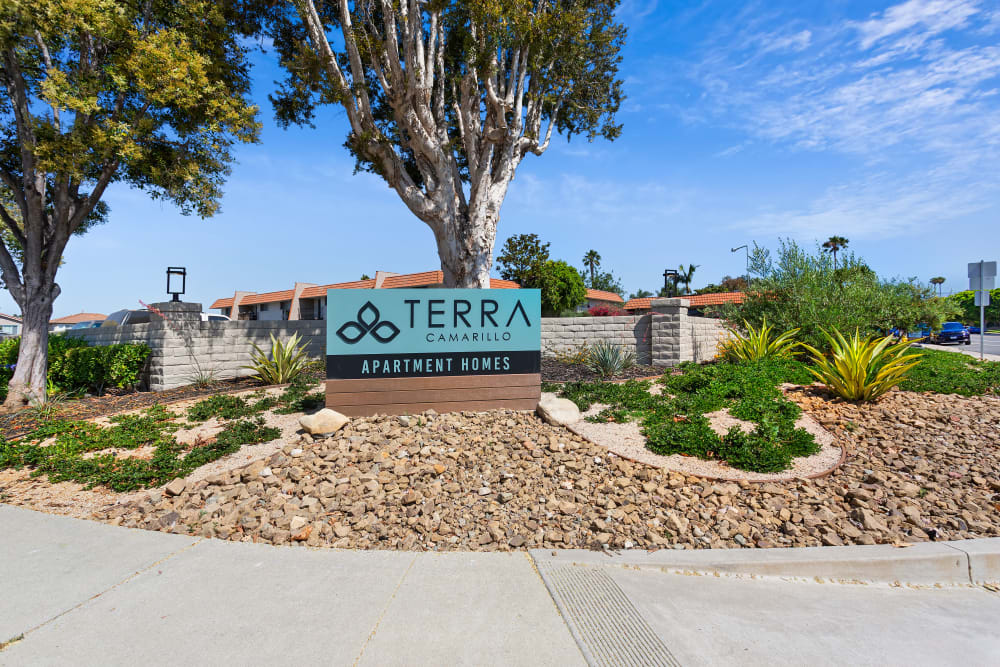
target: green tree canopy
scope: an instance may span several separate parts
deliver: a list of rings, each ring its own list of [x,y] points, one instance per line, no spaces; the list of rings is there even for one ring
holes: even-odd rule
[[[544,316],[557,316],[564,311],[574,308],[584,302],[586,297],[586,290],[583,279],[575,268],[563,261],[548,260],[548,261],[534,265],[527,275],[524,287],[541,289],[541,308]]]
[[[546,262],[549,258],[549,243],[542,243],[538,235],[533,234],[521,234],[509,237],[505,242],[497,259],[498,268],[501,278],[518,282],[524,286],[528,275],[534,266]]]
[[[620,279],[611,272],[607,272],[597,271],[591,279],[590,275],[585,277],[585,286],[592,289],[601,290],[614,293],[623,296],[625,292],[624,288],[621,283]]]
[[[178,205],[182,212],[209,216],[218,210],[222,184],[229,171],[233,143],[256,141],[259,128],[250,98],[249,65],[237,34],[247,28],[236,4],[230,1],[176,0],[169,2],[119,2],[111,0],[7,0],[0,5],[0,121],[0,182],[7,191],[0,203],[0,220],[8,232],[0,249],[0,276],[24,315],[23,341],[6,405],[10,407],[44,399],[48,321],[60,289],[55,279],[68,239],[106,216],[101,200],[109,184],[123,182]]]
[[[272,99],[279,123],[312,124],[319,105],[338,105],[346,115],[349,129],[345,145],[356,159],[357,168],[380,175],[415,215],[433,231],[446,286],[487,287],[500,209],[517,168],[525,156],[545,153],[553,135],[618,138],[622,127],[614,120],[623,96],[618,71],[626,29],[614,19],[619,0],[298,0],[274,5],[270,31],[288,78]]]

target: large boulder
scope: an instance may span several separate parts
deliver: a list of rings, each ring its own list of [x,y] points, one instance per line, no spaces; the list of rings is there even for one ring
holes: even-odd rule
[[[348,417],[334,410],[325,408],[311,415],[306,415],[299,419],[299,423],[304,430],[312,435],[333,433],[337,431],[350,421]]]
[[[550,393],[542,393],[537,408],[537,414],[546,422],[553,425],[565,426],[580,421],[581,417],[580,411],[576,404],[569,400],[564,398],[560,398],[554,394]]]

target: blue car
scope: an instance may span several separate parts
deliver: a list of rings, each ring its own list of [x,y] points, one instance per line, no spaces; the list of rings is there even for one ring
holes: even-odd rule
[[[974,334],[979,334],[980,332],[980,327],[977,325],[971,325],[966,328],[969,333]]]
[[[946,343],[953,343],[969,345],[971,344],[969,332],[961,322],[945,322],[941,330],[935,338],[935,342],[943,344]]]

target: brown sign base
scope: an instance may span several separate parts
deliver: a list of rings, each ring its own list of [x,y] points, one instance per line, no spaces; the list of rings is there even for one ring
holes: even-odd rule
[[[497,409],[534,410],[540,398],[540,374],[485,375],[406,378],[390,378],[355,380],[331,379],[326,382],[326,406],[348,416],[356,416],[416,414],[431,409],[440,413],[460,411],[481,411]]]

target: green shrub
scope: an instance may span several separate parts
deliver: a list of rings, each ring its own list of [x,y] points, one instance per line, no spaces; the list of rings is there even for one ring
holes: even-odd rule
[[[812,355],[812,360],[816,367],[810,370],[816,378],[841,398],[852,401],[870,401],[878,398],[905,379],[910,371],[920,363],[920,355],[911,353],[909,344],[903,343],[892,345],[892,336],[874,340],[857,332],[847,338],[835,329],[832,335],[824,331],[831,352],[829,358],[812,346],[804,346]]]
[[[65,391],[87,389],[102,393],[106,387],[133,388],[138,384],[141,372],[151,352],[150,348],[144,344],[118,344],[98,347],[77,347],[67,350],[59,366],[59,375],[52,379],[57,387]]]
[[[106,387],[131,388],[138,384],[141,372],[151,352],[146,344],[122,344],[92,348],[85,340],[71,336],[53,335],[49,337],[47,381],[51,391],[72,392],[84,390],[94,390],[100,393]],[[20,338],[11,338],[0,342],[0,400],[6,396],[8,382],[12,376],[19,352]]]
[[[765,317],[760,327],[755,327],[751,323],[744,321],[745,334],[732,329],[729,330],[730,338],[720,346],[721,353],[724,358],[731,361],[759,361],[765,359],[789,358],[794,356],[795,351],[801,344],[794,340],[795,335],[799,332],[799,328],[790,329],[779,335],[774,334],[774,328],[768,325]]]
[[[936,297],[932,287],[912,281],[882,279],[859,258],[849,251],[840,251],[838,268],[834,268],[830,254],[818,247],[812,254],[792,241],[783,241],[774,262],[767,250],[755,247],[750,264],[750,272],[756,275],[741,304],[729,304],[722,309],[727,320],[734,322],[746,321],[758,328],[766,321],[780,331],[802,328],[796,338],[826,352],[828,342],[822,330],[859,331],[867,335],[886,334],[896,326],[907,331],[922,321],[935,329],[959,310],[952,301]]]
[[[602,377],[608,377],[616,375],[634,366],[636,361],[634,352],[623,347],[603,340],[588,348],[586,358],[586,366]]]
[[[296,333],[284,343],[277,339],[271,333],[271,355],[266,354],[258,345],[254,343],[250,364],[242,367],[255,371],[262,381],[268,384],[282,384],[291,382],[298,378],[308,371],[309,361],[304,345],[299,345],[301,337]]]

